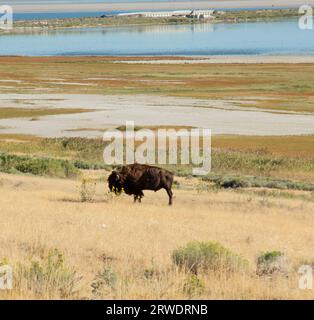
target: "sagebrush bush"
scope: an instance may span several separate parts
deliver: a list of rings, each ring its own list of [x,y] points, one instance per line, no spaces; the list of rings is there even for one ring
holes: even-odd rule
[[[269,252],[264,252],[259,255],[256,260],[257,267],[256,271],[257,275],[270,275],[276,273],[287,273],[288,269],[288,265],[287,260],[285,256],[282,252],[278,251],[267,251]]]
[[[188,278],[184,284],[183,288],[183,292],[191,298],[196,296],[200,296],[205,290],[205,285],[204,281],[200,279],[200,278],[193,274],[189,277]]]
[[[106,267],[100,272],[99,272],[94,280],[91,285],[92,289],[92,293],[95,295],[100,296],[104,293],[108,293],[108,291],[110,291],[115,290],[117,281],[117,276],[115,272],[110,267]]]
[[[38,296],[49,298],[62,298],[64,299],[69,298],[75,294],[75,288],[81,278],[77,276],[77,272],[73,268],[66,266],[63,254],[56,249],[53,249],[45,256],[39,260],[32,261],[30,265],[19,265],[17,269],[17,275],[16,279],[17,285],[17,289],[21,290],[26,289]]]
[[[80,196],[81,202],[92,202],[94,198],[96,189],[96,183],[93,179],[89,178],[83,177],[81,181],[80,190]]]
[[[174,263],[180,267],[192,272],[196,274],[200,271],[208,271],[206,270],[218,271],[222,270],[227,271],[236,271],[241,269],[247,266],[247,261],[234,253],[220,244],[216,242],[204,242],[194,241],[189,243],[185,246],[180,248],[173,251],[172,255],[172,259]]]

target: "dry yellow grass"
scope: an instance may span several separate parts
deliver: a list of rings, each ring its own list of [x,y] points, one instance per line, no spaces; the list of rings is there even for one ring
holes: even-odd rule
[[[223,149],[227,149],[241,151],[262,151],[266,153],[283,156],[293,157],[312,158],[314,157],[313,151],[314,137],[313,135],[285,136],[251,136],[229,135],[218,135],[213,137],[212,142],[213,148]]]
[[[140,298],[149,299],[188,298],[182,290],[188,275],[174,267],[171,262],[171,250],[192,240],[217,241],[250,261],[249,270],[244,273],[231,275],[207,273],[198,275],[205,282],[205,291],[196,298],[217,299],[249,299],[314,298],[313,290],[298,290],[298,276],[296,270],[304,261],[314,262],[313,246],[314,242],[314,202],[302,200],[278,198],[268,198],[233,191],[205,192],[199,193],[194,189],[174,190],[175,197],[173,207],[168,206],[165,192],[146,192],[142,204],[132,204],[132,198],[124,195],[114,199],[107,195],[107,188],[103,182],[98,182],[94,203],[81,203],[78,189],[79,181],[0,174],[0,219],[1,223],[0,244],[0,260],[6,258],[15,270],[19,263],[26,265],[53,247],[64,253],[67,263],[75,268],[82,278],[77,285],[77,292],[72,298],[96,298],[91,291],[91,284],[99,271],[108,265],[117,275],[117,285],[115,290],[104,291],[99,298],[135,299]],[[272,279],[255,276],[255,259],[258,253],[267,250],[282,250],[290,261],[289,277],[277,276]],[[38,294],[27,288],[27,283],[22,283],[9,292],[0,292],[0,299],[12,298],[16,299],[29,298],[44,299],[52,296],[45,293]],[[181,180],[185,186],[195,187],[197,182],[193,180]],[[145,277],[146,269],[155,271],[153,277]],[[60,298],[57,294],[52,298]]]
[[[74,109],[58,108],[54,109],[36,108],[32,108],[28,109],[24,108],[0,108],[0,119],[18,118],[33,117],[31,120],[36,121],[36,117],[52,115],[67,114],[82,113],[92,111],[89,109],[78,109],[80,108]]]

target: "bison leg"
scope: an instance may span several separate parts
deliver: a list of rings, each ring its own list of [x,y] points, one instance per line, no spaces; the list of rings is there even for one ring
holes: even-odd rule
[[[169,197],[169,203],[167,204],[172,205],[172,200],[173,194],[171,189],[166,189],[167,193]]]
[[[144,194],[141,190],[138,195],[137,195],[139,203],[141,203],[141,200],[143,196],[144,198]]]
[[[134,203],[135,201],[136,203],[137,199],[140,204],[141,202],[142,197],[144,197],[144,193],[141,191],[135,191],[138,193],[134,194]]]

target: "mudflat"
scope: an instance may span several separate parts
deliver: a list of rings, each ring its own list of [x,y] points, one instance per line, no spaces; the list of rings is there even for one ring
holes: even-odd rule
[[[106,95],[62,94],[2,94],[0,98],[0,108],[10,107],[15,108],[30,108],[30,102],[34,112],[39,108],[68,111],[60,114],[34,117],[30,116],[21,118],[0,119],[0,133],[28,134],[49,137],[73,136],[90,137],[101,137],[105,129],[117,126],[124,125],[126,121],[135,121],[135,125],[146,126],[158,125],[179,126],[189,125],[193,127],[210,128],[213,134],[267,135],[289,135],[314,134],[314,115],[291,112],[285,112],[239,107],[235,104],[242,101],[213,100],[173,97],[164,97],[156,95]],[[87,111],[83,112],[70,113],[71,108]]]

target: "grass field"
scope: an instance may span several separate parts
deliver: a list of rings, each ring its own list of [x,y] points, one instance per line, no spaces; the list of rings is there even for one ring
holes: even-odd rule
[[[213,136],[212,141],[212,145],[213,149],[212,153],[213,159],[212,165],[214,173],[233,173],[263,175],[278,177],[284,177],[288,175],[309,182],[313,181],[313,173],[314,159],[313,150],[314,136],[269,136],[265,137],[255,136],[238,136],[226,135],[224,136]],[[42,158],[42,157],[86,162],[91,165],[102,164],[103,160],[102,152],[106,144],[101,138],[92,139],[82,138],[44,138],[33,136],[13,134],[0,134],[0,150],[5,153]],[[188,170],[185,175],[189,175]]]
[[[308,159],[313,159],[314,155],[313,152],[314,138],[312,135],[288,136],[272,136],[268,137],[258,136],[240,136],[227,135],[223,136],[213,136],[213,147],[220,149],[224,149],[240,151],[245,152],[259,151],[265,154],[270,154],[276,156],[298,157]]]
[[[36,58],[14,57],[0,57],[0,93],[32,93],[36,92],[45,93],[141,94],[149,94],[208,99],[226,100],[234,101],[236,105],[247,107],[254,107],[272,110],[307,112],[313,112],[314,98],[314,64],[256,64],[252,65],[238,64],[219,64],[145,65],[116,63],[116,58],[107,57],[46,57]],[[130,58],[119,58],[119,60],[130,60]]]
[[[299,198],[291,198],[276,196],[270,197],[252,192],[222,191],[197,192],[197,180],[179,180],[189,190],[175,190],[174,206],[168,207],[165,192],[152,193],[147,191],[142,204],[132,204],[132,198],[122,195],[118,198],[107,195],[107,188],[103,180],[97,180],[96,193],[93,202],[80,202],[80,181],[41,178],[0,174],[0,197],[1,209],[0,260],[13,266],[14,276],[14,289],[10,291],[0,291],[0,298],[29,299],[61,298],[74,299],[94,299],[105,298],[128,299],[145,298],[166,299],[171,298],[250,299],[313,299],[313,290],[299,290],[297,270],[301,264],[313,264],[314,224],[313,216],[314,202]],[[249,262],[245,271],[230,273],[223,269],[198,273],[196,282],[188,271],[181,270],[171,262],[172,251],[192,240],[217,241]],[[262,276],[256,275],[256,258],[261,252],[279,250],[287,257],[287,274],[277,274]],[[106,174],[88,172],[89,176],[105,178]],[[48,266],[55,266],[58,271],[52,272]]]
[[[313,136],[262,137],[238,136],[214,136],[212,143],[212,173],[223,175],[230,175],[244,176],[249,175],[296,181],[302,181],[306,183],[312,183],[314,178],[314,173]],[[72,161],[80,168],[104,168],[103,157],[103,150],[106,144],[100,139],[72,138],[43,138],[30,136],[3,134],[0,137],[0,150],[8,154],[15,154],[19,155],[32,156],[36,158],[48,158],[68,160]],[[166,166],[180,176],[187,176],[191,175],[191,166],[171,166]]]
[[[313,150],[314,136],[256,136],[219,135],[212,138],[212,173],[202,179],[191,176],[191,167],[167,166],[175,173],[174,194],[174,206],[168,207],[166,192],[146,192],[142,204],[133,204],[133,199],[123,194],[118,197],[108,193],[106,179],[111,169],[103,163],[104,142],[100,139],[72,138],[44,138],[32,135],[12,134],[0,134],[0,201],[1,205],[0,264],[13,266],[13,290],[0,292],[0,299],[104,299],[168,298],[235,299],[314,299],[313,291],[298,289],[298,268],[304,264],[314,265],[314,218],[314,155]],[[234,101],[239,107],[267,109],[271,112],[314,112],[314,64],[224,64],[140,65],[117,63],[115,57],[38,58],[0,57],[0,98],[11,100],[2,94],[42,93],[129,94],[137,93]],[[172,257],[175,250],[193,240],[219,242],[212,247],[227,253],[229,259],[239,258],[246,264],[236,270],[219,263],[197,271],[181,268]],[[85,112],[85,109],[25,108],[12,108],[8,105],[0,110],[0,118],[26,117],[33,120],[48,115]],[[282,258],[274,270],[262,269],[259,262],[264,253],[271,256],[279,253]]]
[[[298,268],[304,264],[313,265],[314,222],[313,218],[314,200],[313,191],[307,191],[306,183],[302,188],[251,188],[219,188],[209,179],[198,179],[191,177],[187,169],[179,173],[185,177],[176,176],[174,190],[175,197],[173,207],[168,207],[166,192],[146,192],[142,204],[133,204],[133,199],[123,194],[118,197],[108,193],[106,181],[109,171],[89,169],[101,163],[102,139],[67,138],[51,139],[19,135],[0,135],[0,149],[16,156],[0,156],[0,170],[12,173],[0,173],[0,192],[2,231],[0,237],[0,265],[7,264],[13,267],[14,280],[13,290],[0,291],[0,299],[172,299],[177,298],[196,299],[313,299],[313,291],[298,289]],[[242,175],[253,174],[262,181],[261,176],[302,180],[309,183],[313,181],[313,155],[310,148],[313,137],[255,137],[219,136],[214,138],[213,170],[216,175],[232,174]],[[245,268],[232,272],[223,266],[208,270],[202,270],[195,275],[188,270],[180,269],[171,259],[174,250],[193,240],[217,242],[248,263]],[[284,255],[284,272],[260,274],[257,261],[261,253],[279,251]],[[303,145],[304,157],[297,157],[297,153],[289,154],[288,149],[295,150],[295,144]],[[275,148],[284,142],[287,149]],[[34,177],[40,175],[48,177]]]

